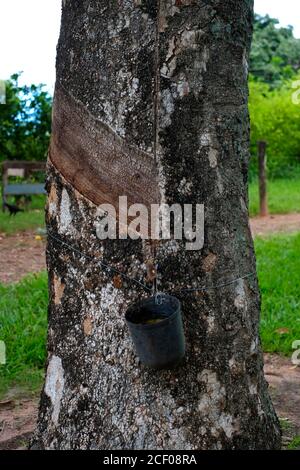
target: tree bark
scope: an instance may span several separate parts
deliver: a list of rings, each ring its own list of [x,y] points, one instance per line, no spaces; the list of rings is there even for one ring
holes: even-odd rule
[[[56,239],[48,237],[47,257],[50,293],[47,367],[36,432],[31,447],[54,449],[280,449],[280,429],[268,392],[263,372],[263,361],[259,338],[260,297],[256,276],[240,280],[218,289],[181,295],[187,350],[185,363],[172,370],[153,371],[142,366],[135,355],[124,320],[124,314],[128,305],[146,295],[142,288],[123,282],[115,282],[110,274],[78,253],[61,244],[59,239],[86,254],[145,282],[148,261],[153,255],[150,244],[140,240],[99,241],[96,236],[97,206],[103,202],[116,203],[118,196],[127,195],[130,202],[205,204],[205,241],[202,251],[186,251],[184,241],[161,241],[156,248],[159,290],[171,292],[190,287],[224,284],[256,270],[254,250],[248,221],[247,174],[249,155],[249,131],[247,75],[253,12],[253,0],[163,0],[159,1],[133,0],[64,0],[57,60],[57,78],[53,119],[53,134],[49,154],[47,187],[48,191],[47,226]]]

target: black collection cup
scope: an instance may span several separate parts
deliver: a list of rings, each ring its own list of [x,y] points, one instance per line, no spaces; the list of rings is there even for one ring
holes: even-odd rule
[[[156,369],[172,368],[180,362],[185,356],[185,341],[181,313],[181,305],[179,301],[176,297],[165,294],[159,294],[131,305],[127,311],[125,317],[137,354],[144,365]]]

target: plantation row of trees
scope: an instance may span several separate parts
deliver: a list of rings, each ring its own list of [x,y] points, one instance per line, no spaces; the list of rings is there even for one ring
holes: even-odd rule
[[[268,161],[269,175],[274,177],[291,175],[295,172],[295,168],[300,162],[300,107],[292,103],[293,82],[300,79],[300,40],[294,38],[292,27],[278,28],[278,20],[265,16],[255,15],[254,34],[250,62],[250,87],[251,143],[252,163],[250,169],[250,176],[256,175],[256,141],[265,139],[268,143]],[[42,85],[18,86],[19,74],[15,74],[7,83],[6,90],[6,105],[0,105],[0,161],[8,159],[37,160],[44,160],[46,157],[51,129],[51,114],[52,98]]]

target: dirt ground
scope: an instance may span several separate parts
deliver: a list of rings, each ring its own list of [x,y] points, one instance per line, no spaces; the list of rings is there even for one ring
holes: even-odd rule
[[[36,240],[36,232],[25,232],[12,235],[0,234],[0,283],[10,283],[18,281],[28,273],[37,272],[45,269],[45,242],[42,240]]]
[[[292,441],[293,437],[300,435],[300,367],[295,367],[289,359],[275,355],[265,354],[265,370],[266,378],[269,384],[271,396],[278,415],[281,419],[284,433],[283,442],[285,447]],[[20,234],[10,235],[0,234],[0,282],[9,283],[18,281],[26,274],[39,271],[45,269],[45,241],[37,240],[34,231]],[[7,449],[25,449],[35,426],[38,406],[38,397],[14,398],[15,394],[12,390],[10,395],[0,403],[0,450]],[[285,232],[300,231],[300,214],[270,216],[263,218],[255,218],[251,220],[251,229],[253,234],[262,236],[277,232]]]
[[[257,236],[263,236],[271,234],[275,232],[279,233],[282,232],[289,232],[300,231],[300,213],[293,213],[295,214],[272,215],[265,217],[256,217],[251,219],[250,222],[251,228],[253,235]]]

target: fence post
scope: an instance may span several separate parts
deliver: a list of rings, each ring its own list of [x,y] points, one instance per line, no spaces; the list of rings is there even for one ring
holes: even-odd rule
[[[268,210],[267,189],[267,185],[266,162],[266,149],[267,143],[264,141],[258,141],[258,156],[259,178],[259,186],[260,208],[260,216],[263,217],[268,215]]]
[[[4,213],[6,209],[5,206],[6,199],[5,195],[5,191],[4,191],[6,186],[8,182],[8,178],[7,171],[4,167],[3,162],[2,164],[2,200],[2,210]]]

